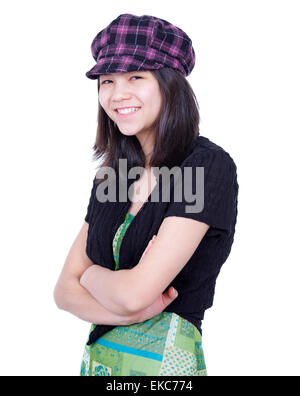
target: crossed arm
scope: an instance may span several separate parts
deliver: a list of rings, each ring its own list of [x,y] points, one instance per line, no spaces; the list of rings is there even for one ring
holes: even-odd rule
[[[80,284],[99,302],[107,309],[116,314],[132,314],[142,310],[151,305],[163,292],[183,268],[192,256],[210,226],[200,221],[181,217],[171,216],[165,218],[159,229],[156,239],[148,253],[142,257],[138,264],[131,269],[113,271],[98,265],[92,265],[84,272],[80,279]]]

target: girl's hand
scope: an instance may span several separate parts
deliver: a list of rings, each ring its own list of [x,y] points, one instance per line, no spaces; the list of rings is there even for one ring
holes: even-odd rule
[[[149,242],[144,252],[143,253],[143,254],[140,260],[142,260],[145,255],[149,250],[153,243],[156,237],[156,236],[155,234]]]
[[[129,324],[138,323],[150,319],[155,316],[162,312],[170,303],[174,301],[178,294],[174,287],[169,287],[167,291],[159,296],[155,302],[151,305],[143,310],[132,315],[131,320]],[[149,242],[141,258],[142,259],[149,250],[155,241],[156,236],[155,234]]]

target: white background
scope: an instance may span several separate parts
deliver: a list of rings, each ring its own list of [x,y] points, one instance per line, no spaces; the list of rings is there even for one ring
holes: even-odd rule
[[[188,79],[196,94],[200,107],[200,133],[227,150],[237,164],[240,189],[238,219],[235,238],[231,253],[218,278],[213,309],[207,310],[203,326],[203,346],[209,376],[299,375],[300,294],[299,245],[299,147],[300,121],[299,1],[236,0],[216,1],[117,1],[110,2],[85,0],[0,2],[0,29],[1,171],[1,297],[0,375],[79,375],[81,359],[90,324],[68,313],[58,310],[53,299],[53,290],[69,249],[83,222],[97,163],[92,161],[92,152],[96,131],[97,101],[97,83],[84,75],[95,64],[89,49],[94,36],[121,13],[155,15],[180,27],[192,38],[196,56],[196,66]]]

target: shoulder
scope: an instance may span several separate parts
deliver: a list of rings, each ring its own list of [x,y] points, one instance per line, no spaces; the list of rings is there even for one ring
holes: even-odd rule
[[[235,162],[229,153],[225,149],[203,136],[197,136],[196,142],[192,151],[184,161],[182,162],[181,167],[188,166],[196,166],[207,168],[207,172],[209,170],[217,175],[222,174],[226,171],[233,173],[236,173],[237,168]]]

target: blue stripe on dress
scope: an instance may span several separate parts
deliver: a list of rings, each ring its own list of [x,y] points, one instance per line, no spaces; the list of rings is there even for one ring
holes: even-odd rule
[[[104,339],[100,337],[96,342],[98,344],[118,351],[123,352],[134,355],[142,356],[151,359],[159,361],[162,361],[163,357],[163,355],[148,351],[142,350],[137,349],[115,343]]]

